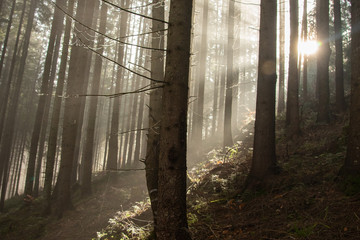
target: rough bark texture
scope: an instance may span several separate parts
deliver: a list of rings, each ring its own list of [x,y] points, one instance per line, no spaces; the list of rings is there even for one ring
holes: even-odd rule
[[[149,127],[147,145],[145,164],[146,168],[146,181],[151,203],[152,210],[154,218],[154,223],[155,229],[157,224],[157,207],[158,201],[157,197],[158,187],[158,174],[160,142],[160,131],[161,123],[160,119],[162,114],[162,100],[163,90],[160,88],[150,92],[149,115]],[[164,53],[153,50],[151,53],[151,78],[162,81],[164,78]],[[153,33],[152,38],[152,48],[164,48],[164,35],[162,31]],[[156,19],[164,19],[164,6],[157,7],[154,5],[152,9],[152,17]],[[165,28],[164,23],[153,20],[152,23],[152,30],[155,31],[161,30]],[[151,83],[154,88],[159,85],[158,83]],[[154,0],[153,3],[161,2],[161,0]]]
[[[228,21],[228,32],[227,53],[226,52],[227,59],[227,69],[226,88],[225,105],[224,114],[224,118],[223,147],[225,148],[226,146],[230,147],[233,145],[232,132],[232,117],[233,85],[234,72],[233,63],[233,54],[234,48],[233,50],[234,42],[234,22],[235,14],[234,10],[235,8],[235,4],[234,0],[229,2]]]
[[[348,139],[347,152],[345,162],[343,169],[343,173],[347,174],[360,173],[360,147],[359,149],[360,143],[360,83],[360,67],[359,69],[360,61],[359,57],[360,51],[360,2],[356,0],[352,0],[351,12],[352,16],[352,39],[351,68],[351,97],[350,116],[349,135]]]
[[[290,36],[290,45],[289,68],[288,86],[287,99],[286,114],[287,136],[288,138],[292,138],[298,136],[300,131],[299,108],[299,99],[298,94],[299,90],[298,65],[298,0],[290,0],[290,29],[291,27]]]
[[[334,0],[334,17],[335,39],[336,56],[335,61],[335,73],[336,95],[336,105],[337,111],[342,112],[346,109],[345,99],[344,94],[344,84],[343,55],[342,34],[341,9],[340,0]]]
[[[317,69],[318,95],[318,109],[317,122],[324,123],[328,123],[330,119],[329,116],[329,97],[330,99],[329,90],[329,62],[330,56],[329,35],[329,0],[319,0],[319,11],[318,34],[318,41],[320,42],[320,46],[317,55]]]
[[[158,206],[158,227],[155,232],[159,240],[169,240],[167,239],[182,240],[191,239],[187,223],[186,200],[186,162],[187,118],[189,75],[190,49],[192,11],[192,0],[171,0],[170,6],[167,55],[166,60],[165,81],[163,101],[163,107],[162,124],[160,138],[159,181],[158,197],[159,201]]]
[[[257,92],[256,113],[254,143],[254,151],[252,164],[248,179],[247,180],[247,187],[251,188],[255,185],[261,184],[270,175],[274,174],[276,169],[275,140],[275,100],[276,78],[276,16],[277,0],[262,0],[261,3],[260,28],[258,77]]]

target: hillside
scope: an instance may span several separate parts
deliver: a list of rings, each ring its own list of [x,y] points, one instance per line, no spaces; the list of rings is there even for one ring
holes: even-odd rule
[[[353,177],[346,179],[339,178],[337,174],[342,164],[345,154],[347,116],[334,116],[332,123],[328,125],[315,124],[315,115],[309,111],[305,116],[302,136],[294,142],[288,142],[283,134],[284,120],[278,120],[277,150],[280,172],[266,189],[260,189],[255,192],[243,191],[244,182],[251,165],[253,122],[242,129],[242,134],[233,148],[228,149],[225,155],[215,149],[206,155],[207,160],[195,166],[189,171],[188,212],[189,227],[194,240],[209,239],[313,239],[360,239],[360,177]],[[98,175],[94,184],[94,193],[89,199],[79,200],[75,197],[75,210],[69,212],[60,220],[41,217],[39,207],[41,199],[35,200],[30,206],[24,207],[13,207],[9,213],[1,216],[1,239],[40,239],[45,240],[70,239],[145,239],[151,232],[151,222],[152,218],[142,171]]]

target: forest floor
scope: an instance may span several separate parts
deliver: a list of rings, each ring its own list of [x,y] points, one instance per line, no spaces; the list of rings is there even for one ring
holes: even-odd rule
[[[281,170],[268,187],[257,191],[243,191],[243,186],[251,165],[253,134],[253,122],[242,129],[235,145],[224,154],[219,150],[210,151],[201,162],[189,170],[188,205],[188,216],[189,228],[194,240],[217,239],[243,239],[247,240],[274,239],[305,239],[318,240],[347,239],[351,240],[360,239],[360,176],[355,176],[344,179],[338,177],[339,170],[343,163],[346,151],[346,135],[348,120],[346,115],[334,115],[329,125],[315,124],[316,115],[310,111],[303,113],[302,135],[297,140],[287,141],[284,134],[284,121],[279,118],[277,126],[277,158]],[[54,239],[76,240],[144,239],[150,235],[152,218],[143,172],[127,172],[118,174],[99,176],[94,185],[94,194],[87,199],[75,202],[75,210],[67,212],[61,220],[42,218],[37,208],[41,203],[37,200],[29,207],[18,208],[0,217],[0,239],[8,240],[29,239],[53,240]]]

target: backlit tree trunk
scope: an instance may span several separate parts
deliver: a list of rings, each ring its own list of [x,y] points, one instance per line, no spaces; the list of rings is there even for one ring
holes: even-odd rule
[[[250,172],[246,184],[248,188],[252,188],[266,180],[266,178],[274,174],[276,170],[275,139],[275,107],[276,73],[276,20],[277,0],[262,0],[261,3],[259,53],[258,76],[255,125],[254,146],[253,160]]]
[[[290,0],[290,29],[291,27],[290,36],[290,46],[289,67],[288,86],[286,114],[287,137],[292,138],[297,136],[300,132],[299,107],[299,99],[298,94],[299,90],[298,59],[298,0]]]
[[[155,232],[159,240],[184,240],[191,239],[188,229],[187,221],[186,202],[186,156],[188,93],[189,79],[190,46],[192,11],[192,0],[172,0],[170,4],[170,9],[168,33],[168,42],[166,62],[164,94],[163,99],[163,106],[162,125],[160,133],[159,183],[158,196],[158,227]]]
[[[343,41],[342,32],[341,9],[340,0],[334,0],[334,17],[335,39],[336,56],[335,63],[335,73],[336,95],[336,105],[337,111],[341,112],[345,110],[346,107],[344,93],[344,79],[343,52],[342,39]]]
[[[330,57],[329,34],[329,0],[319,0],[319,9],[318,36],[318,40],[320,44],[317,55],[317,69],[318,95],[318,107],[317,122],[328,123],[330,119],[329,116],[329,61]]]

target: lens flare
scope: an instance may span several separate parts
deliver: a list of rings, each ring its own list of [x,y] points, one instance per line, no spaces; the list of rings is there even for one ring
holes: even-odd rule
[[[321,43],[316,41],[301,41],[300,43],[299,41],[298,48],[299,54],[306,55],[311,55],[316,54]]]

